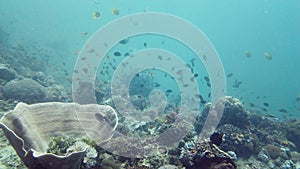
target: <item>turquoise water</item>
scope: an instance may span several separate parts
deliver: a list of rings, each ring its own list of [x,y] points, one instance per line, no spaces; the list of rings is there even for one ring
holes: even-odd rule
[[[39,60],[47,60],[48,65],[46,71],[56,77],[61,84],[72,85],[66,80],[72,77],[72,71],[77,58],[76,54],[80,51],[87,40],[94,32],[108,23],[118,18],[139,12],[162,12],[172,14],[185,19],[192,23],[205,33],[214,45],[223,64],[226,74],[232,73],[233,75],[227,79],[227,94],[241,99],[249,109],[256,109],[265,114],[269,113],[281,117],[300,117],[300,102],[296,100],[300,92],[300,80],[299,76],[300,50],[299,46],[300,42],[300,1],[296,0],[285,1],[281,0],[273,0],[239,1],[235,0],[225,1],[200,1],[196,0],[184,1],[145,1],[135,0],[121,1],[87,0],[69,1],[47,0],[42,1],[28,0],[0,0],[0,28],[9,34],[8,41],[12,44],[20,44],[30,50],[35,43],[39,44],[39,48],[47,49],[47,54],[40,56]],[[145,48],[144,42],[147,42],[147,47],[157,47],[172,51],[187,60],[194,55],[185,48],[170,44],[175,42],[168,39],[170,43],[165,45],[156,42],[165,37],[150,37],[144,36],[130,39],[131,49],[138,50]],[[203,65],[198,61],[196,69],[200,75],[198,79],[199,84],[205,86]],[[93,18],[93,11],[99,11],[101,15],[98,20]],[[265,51],[272,55],[272,60],[267,60],[264,56]],[[238,88],[233,88],[235,80],[243,82]],[[119,15],[112,15],[112,8],[118,8]],[[206,97],[210,88],[204,87],[203,92]],[[251,59],[245,56],[245,51],[250,51]],[[123,53],[130,49],[124,49],[115,47]],[[288,113],[278,112],[282,108],[286,109]],[[269,103],[269,107],[263,106],[264,101]],[[248,103],[253,103],[256,107],[250,107]],[[267,112],[262,111],[261,108],[267,108]],[[119,30],[126,29],[120,26]]]

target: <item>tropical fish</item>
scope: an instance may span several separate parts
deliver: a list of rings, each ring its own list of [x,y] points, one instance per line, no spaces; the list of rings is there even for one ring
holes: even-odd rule
[[[202,95],[198,94],[196,94],[195,97],[200,99],[200,102],[203,104],[208,103],[203,99]]]
[[[247,58],[251,58],[251,54],[250,51],[246,50],[244,53],[244,54]]]
[[[272,60],[272,55],[270,53],[266,52],[265,51],[264,56],[267,60]]]
[[[195,66],[194,62],[196,58],[194,58],[189,61],[191,62],[193,67]]]
[[[267,107],[269,106],[269,104],[265,102],[265,103],[262,104]]]
[[[159,60],[163,60],[162,56],[160,55],[158,56]]]
[[[233,88],[237,88],[243,83],[241,81],[237,81],[237,79],[235,79],[235,84],[234,82]]]
[[[114,52],[114,56],[121,56],[121,53],[119,52]]]
[[[252,103],[249,103],[250,108],[251,107],[255,107],[256,106]]]
[[[233,76],[233,73],[229,73],[227,76],[227,78],[229,78]]]
[[[170,89],[166,90],[166,93],[171,93],[172,91],[173,90]]]
[[[297,102],[300,102],[300,94],[299,94],[296,99]]]
[[[280,111],[278,112],[287,113],[287,110],[282,108],[278,110]]]
[[[119,15],[119,10],[117,8],[113,8],[112,10],[112,14],[115,15]]]
[[[203,57],[204,61],[207,61],[207,56],[205,55],[201,56]]]
[[[99,11],[94,11],[93,14],[93,18],[96,19],[100,19],[100,17],[101,15]]]
[[[160,84],[156,82],[155,83],[154,87],[155,86],[156,87],[160,87]]]
[[[272,114],[266,114],[265,117],[274,118],[275,118],[277,117]]]
[[[204,76],[205,81],[207,82],[211,81],[210,80],[208,76]]]
[[[119,42],[120,44],[124,44],[128,43],[129,39],[130,38],[125,38],[127,39],[124,39]]]

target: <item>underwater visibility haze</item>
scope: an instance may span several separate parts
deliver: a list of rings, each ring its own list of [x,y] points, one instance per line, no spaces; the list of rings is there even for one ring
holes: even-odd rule
[[[94,168],[120,168],[131,169],[160,168],[197,169],[237,168],[250,169],[261,168],[300,169],[300,47],[300,1],[266,0],[239,1],[235,0],[221,1],[189,0],[160,1],[134,0],[121,1],[89,0],[68,1],[48,0],[41,1],[29,0],[0,0],[0,128],[0,168],[79,168],[83,169]]]

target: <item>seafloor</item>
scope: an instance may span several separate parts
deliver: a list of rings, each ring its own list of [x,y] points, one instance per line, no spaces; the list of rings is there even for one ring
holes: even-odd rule
[[[118,168],[135,169],[159,168],[163,169],[170,168],[181,168],[194,169],[198,168],[209,169],[232,169],[236,168],[249,169],[300,169],[300,119],[288,119],[283,121],[270,115],[257,114],[247,110],[239,100],[233,97],[229,97],[224,98],[225,104],[225,109],[222,118],[216,131],[214,132],[208,140],[198,141],[198,136],[204,124],[208,112],[211,107],[209,103],[205,105],[202,113],[198,116],[193,129],[178,145],[167,151],[162,149],[158,155],[153,157],[136,159],[121,157],[110,153],[104,150],[100,147],[90,142],[85,142],[92,154],[88,153],[82,162],[81,168],[114,169]],[[44,51],[36,50],[35,56],[20,44],[7,44],[5,32],[0,32],[0,118],[6,113],[13,110],[17,103],[21,101],[30,104],[41,102],[70,102],[72,99],[69,89],[65,85],[70,83],[60,83],[57,76],[46,71],[47,62],[37,58],[38,54],[43,54]],[[146,123],[139,126],[135,126],[135,130],[131,131],[121,119],[116,130],[125,135],[136,137],[140,137],[159,134],[172,125],[176,118],[177,108],[173,105],[169,105],[165,114],[152,122]],[[0,169],[7,169],[16,168],[21,169],[26,167],[17,155],[1,129],[0,131]],[[75,143],[83,140],[61,137],[53,138],[47,152],[54,153],[63,153]],[[101,96],[100,104],[110,104],[108,92],[109,85],[102,84],[102,88],[96,91],[97,96]],[[144,98],[140,96],[133,100],[137,107],[144,108]]]

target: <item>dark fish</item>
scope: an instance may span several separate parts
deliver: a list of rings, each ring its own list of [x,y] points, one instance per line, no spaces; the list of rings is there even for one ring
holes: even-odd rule
[[[265,102],[265,103],[262,104],[267,107],[269,106],[269,104]]]
[[[101,15],[99,11],[94,11],[93,14],[93,18],[95,19],[99,19]]]
[[[146,42],[143,44],[145,48],[146,46],[147,48],[147,43]]]
[[[65,76],[68,76],[69,74],[65,69],[64,72]]]
[[[192,64],[193,68],[195,66],[194,62],[196,58],[194,58],[190,60]]]
[[[229,73],[227,76],[227,78],[229,78],[233,76],[233,73]]]
[[[207,82],[211,81],[210,80],[208,76],[204,76],[205,81]]]
[[[286,113],[287,113],[287,110],[282,108],[283,109],[279,109],[279,112]]]
[[[183,87],[188,87],[189,85],[188,84],[184,84]]]
[[[271,114],[266,114],[265,117],[274,118],[275,118],[277,117]]]
[[[208,95],[208,98],[212,97],[211,96],[211,91]]]
[[[158,55],[158,57],[160,60],[164,60],[163,59],[161,55]]]
[[[183,74],[183,70],[179,70],[175,73],[178,75],[182,75]]]
[[[190,68],[191,70],[192,68],[192,66],[190,64],[186,64],[186,66]]]
[[[173,90],[170,89],[166,90],[166,93],[171,93],[172,91]]]
[[[267,60],[272,60],[272,55],[270,53],[266,52],[265,51],[264,56]]]
[[[114,56],[121,56],[121,53],[119,52],[114,52]]]
[[[266,108],[262,108],[263,111],[267,112],[267,109]]]
[[[144,87],[144,84],[141,84],[140,87]]]
[[[207,59],[206,55],[201,56],[203,57],[204,61],[207,61]]]
[[[251,54],[250,51],[246,50],[244,53],[244,54],[247,58],[251,58]]]
[[[207,86],[210,87],[211,87],[211,83],[207,82]]]
[[[200,102],[203,104],[207,103],[200,94],[196,94],[195,97],[200,99]]]
[[[126,57],[130,55],[127,51],[124,55]]]
[[[237,81],[237,79],[235,79],[235,83],[233,84],[233,88],[237,88],[243,83],[241,81]]]
[[[300,102],[300,93],[296,99],[296,102]]]
[[[249,103],[250,108],[251,107],[255,107],[256,106],[252,103]]]
[[[120,44],[124,44],[128,43],[129,39],[130,38],[125,38],[127,39],[124,39],[119,42]]]
[[[160,87],[160,84],[156,82],[155,83],[155,87]]]
[[[95,51],[95,49],[91,49],[87,52],[92,53],[96,52]]]
[[[199,74],[195,73],[194,76],[195,78],[199,76]]]

